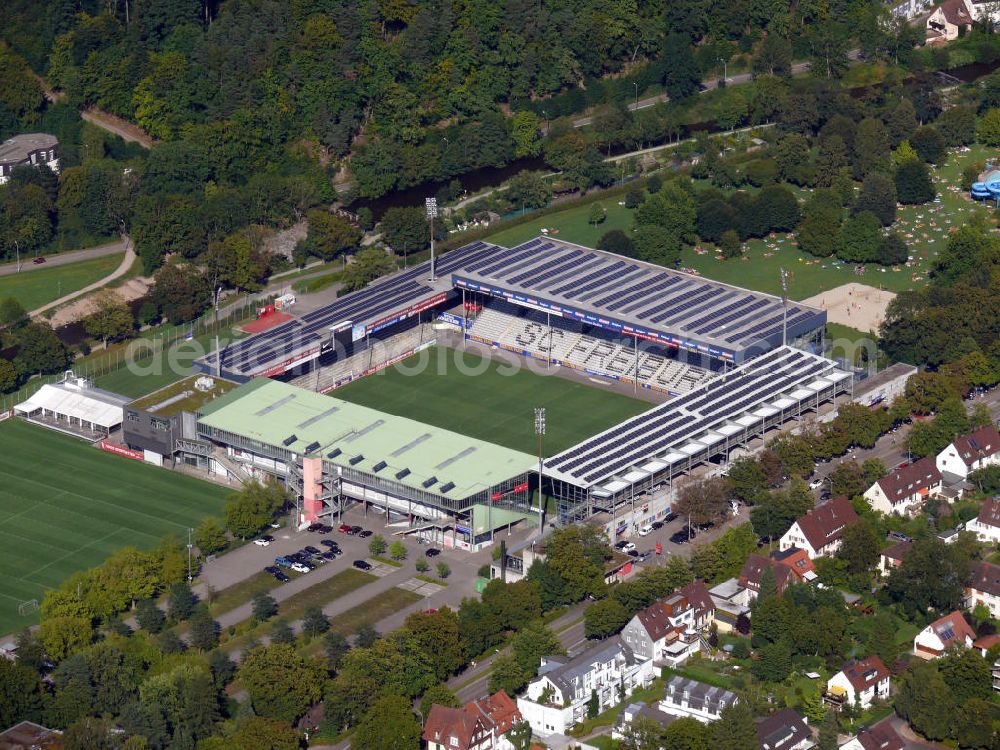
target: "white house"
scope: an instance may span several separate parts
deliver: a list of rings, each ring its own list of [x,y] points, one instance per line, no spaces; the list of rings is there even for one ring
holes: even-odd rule
[[[936,456],[936,466],[942,474],[952,474],[965,479],[972,472],[990,465],[1000,464],[1000,434],[992,424],[976,430],[969,434],[957,437]]]
[[[926,20],[926,43],[931,44],[944,43],[956,39],[962,31],[970,30],[974,20],[970,0],[945,0],[930,13]]]
[[[735,703],[738,699],[736,695],[730,691],[676,675],[672,675],[665,687],[664,696],[658,704],[659,711],[669,716],[693,718],[703,723],[716,721],[725,707]]]
[[[679,590],[670,596],[653,604],[633,617],[622,631],[621,638],[632,650],[636,658],[651,659],[660,664],[676,666],[700,651],[701,637],[700,633],[711,621],[714,609],[714,604],[705,584],[699,580]]]
[[[975,641],[975,634],[963,616],[961,612],[955,611],[943,617],[928,625],[915,636],[913,650],[915,655],[927,659],[937,658],[943,654],[948,647],[957,646],[967,648],[971,647]]]
[[[985,606],[994,618],[1000,617],[1000,566],[984,561],[976,565],[965,590],[965,607],[970,610],[979,605]]]
[[[540,736],[562,734],[587,717],[588,703],[596,693],[600,711],[604,711],[622,701],[621,690],[628,696],[638,687],[647,687],[657,677],[652,660],[637,658],[629,646],[617,637],[599,644],[572,658],[561,656],[547,656],[542,658],[538,678],[528,685],[525,695],[517,700],[518,708],[524,720],[530,724],[534,733]]]
[[[925,501],[940,494],[942,487],[942,477],[932,458],[926,457],[915,462],[896,469],[880,479],[865,492],[864,496],[872,508],[885,514],[914,515],[921,509]]]
[[[862,708],[868,708],[876,700],[888,699],[890,686],[890,673],[878,656],[872,656],[862,660],[849,662],[836,674],[827,681],[826,701],[839,710],[843,705],[858,705]]]
[[[994,497],[984,501],[976,518],[969,520],[965,525],[965,529],[975,534],[978,541],[993,544],[1000,544],[1000,497]]]
[[[54,172],[59,173],[59,143],[57,137],[47,134],[39,133],[17,135],[0,143],[0,184],[7,183],[14,168],[20,166],[38,166],[46,163]]]
[[[779,549],[783,551],[796,547],[804,550],[810,558],[833,555],[840,547],[844,529],[857,522],[858,517],[847,496],[840,496],[815,508],[796,520],[780,540]]]

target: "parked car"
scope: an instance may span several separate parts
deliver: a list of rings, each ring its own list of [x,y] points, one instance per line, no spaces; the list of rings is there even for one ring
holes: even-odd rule
[[[425,557],[434,557],[441,554],[441,550],[437,548],[431,547],[425,551]]]
[[[339,532],[344,533],[348,533],[350,532],[352,528],[350,525],[346,524],[341,524],[338,528]]]
[[[279,570],[278,568],[274,566],[268,566],[264,568],[264,571],[272,575],[280,571]]]
[[[33,261],[34,264],[43,264],[47,262],[45,257],[40,256],[34,258]]]
[[[335,559],[336,553],[331,550],[326,552],[321,553],[320,557],[325,560],[329,561]]]
[[[332,549],[339,548],[339,544],[333,540],[329,539],[322,539],[319,543],[324,546]]]
[[[312,555],[316,555],[322,553],[319,549],[315,547],[310,545],[303,548],[304,551]]]
[[[301,573],[308,573],[312,568],[306,564],[301,562],[295,562],[291,564],[291,569],[295,571]]]
[[[816,490],[819,489],[823,486],[824,478],[818,478],[810,483],[808,487],[812,490]]]
[[[911,537],[905,534],[900,532],[893,531],[888,534],[888,539],[895,542],[908,542],[912,541]]]
[[[697,536],[695,529],[686,526],[670,537],[670,541],[676,544],[682,544],[687,542],[691,539],[693,539]]]
[[[258,546],[264,547],[268,547],[273,540],[273,537],[265,536],[254,540],[254,544]]]
[[[651,525],[652,529],[654,530],[658,530],[664,527],[664,522],[660,521],[654,521]]]
[[[357,535],[361,538],[367,538],[372,536],[373,532],[369,530],[362,529]]]
[[[626,541],[620,548],[622,552],[628,553],[636,549],[636,545],[634,543]]]
[[[275,564],[282,567],[291,568],[295,561],[286,556],[280,556],[275,558]]]
[[[325,524],[322,524],[318,530],[319,533],[326,534],[333,532],[333,527]]]
[[[662,523],[665,524],[671,523],[679,517],[677,513],[671,511],[662,519]]]
[[[280,582],[286,582],[290,580],[288,576],[280,570],[276,570],[273,574],[274,578]]]
[[[651,524],[646,524],[640,528],[638,532],[639,536],[646,536],[650,534],[654,531],[654,526]]]
[[[318,522],[313,522],[307,527],[307,531],[312,533],[319,532],[323,528],[323,524]]]
[[[372,566],[371,564],[364,560],[355,560],[353,563],[353,567],[360,570],[365,571],[371,570]]]
[[[621,551],[630,543],[625,540],[620,540],[614,544],[614,549]]]
[[[351,526],[347,533],[350,535],[357,535],[361,533],[364,529],[362,527],[354,525],[356,526]]]

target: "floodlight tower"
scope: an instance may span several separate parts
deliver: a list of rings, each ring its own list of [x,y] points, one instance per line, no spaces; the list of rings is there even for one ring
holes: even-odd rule
[[[430,267],[430,282],[436,281],[435,268],[434,245],[435,240],[434,233],[434,220],[438,215],[436,197],[425,198],[426,214],[430,222],[430,246],[431,250]]]
[[[782,345],[787,346],[787,314],[788,298],[787,277],[787,273],[783,268],[779,268],[782,291],[782,304],[783,308],[782,329]]]
[[[539,483],[538,487],[539,509],[539,533],[542,532],[544,517],[544,501],[542,495],[543,463],[542,452],[542,439],[546,431],[546,411],[545,407],[536,407],[534,410],[535,418],[534,425],[538,448],[538,471]]]

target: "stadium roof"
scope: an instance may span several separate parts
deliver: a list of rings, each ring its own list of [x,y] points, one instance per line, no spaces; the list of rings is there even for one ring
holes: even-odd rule
[[[545,475],[584,487],[604,484],[607,492],[614,493],[647,476],[688,458],[790,407],[815,398],[817,393],[850,378],[849,374],[838,370],[830,360],[789,347],[781,347],[711,380],[681,396],[621,423],[545,461]]]
[[[537,238],[512,249],[501,258],[490,258],[466,263],[454,273],[458,285],[590,323],[714,356],[741,360],[745,350],[755,348],[759,352],[781,344],[784,309],[780,298],[715,282],[655,265],[549,238]],[[825,311],[789,302],[787,313],[789,338],[825,324]]]
[[[301,455],[320,457],[334,464],[378,475],[417,489],[456,499],[464,498],[537,467],[537,459],[530,455],[276,381],[258,377],[207,404],[198,424],[232,433]]]
[[[519,304],[665,344],[736,361],[781,345],[783,312],[780,298],[734,287],[662,267],[548,238],[537,238],[511,249],[479,241],[441,256],[436,263],[436,283],[429,282],[429,261],[398,273],[303,316],[224,348],[221,359],[222,372],[238,379],[253,375],[276,375],[317,356],[331,346],[331,329],[341,330],[349,321],[354,341],[444,302],[453,286],[483,292]],[[824,311],[791,302],[787,309],[788,340],[822,326],[827,319]],[[215,372],[215,352],[200,360],[204,370]]]

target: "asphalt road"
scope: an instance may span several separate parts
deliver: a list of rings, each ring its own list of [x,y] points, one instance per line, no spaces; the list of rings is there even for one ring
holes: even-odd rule
[[[122,239],[118,241],[85,249],[44,256],[45,263],[35,264],[32,256],[25,255],[22,259],[19,270],[17,262],[0,265],[0,276],[6,276],[18,273],[27,273],[32,271],[60,266],[125,252],[127,247],[127,239]]]

